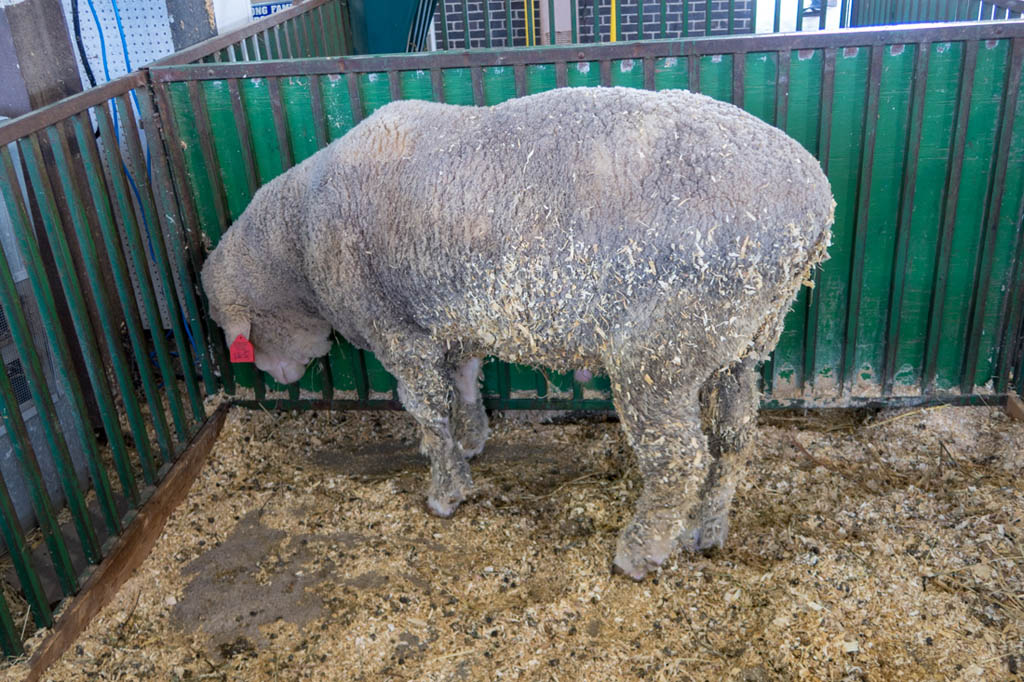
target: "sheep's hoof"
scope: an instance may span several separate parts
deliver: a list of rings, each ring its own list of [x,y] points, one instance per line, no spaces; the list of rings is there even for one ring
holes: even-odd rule
[[[459,450],[464,460],[471,460],[483,451],[485,444],[485,439],[481,439],[477,444],[470,443],[466,446],[459,442]]]
[[[625,529],[620,536],[614,564],[614,570],[638,581],[643,579],[649,571],[657,569],[664,563],[676,545],[671,534],[658,533],[648,528],[643,528],[634,522]]]
[[[686,529],[679,535],[679,545],[683,550],[694,554],[707,553],[714,549],[723,547],[728,533],[728,515],[726,511],[726,514],[713,516],[702,519],[696,527]]]
[[[436,516],[443,518],[450,518],[463,500],[462,498],[447,497],[439,498],[432,496],[428,496],[427,501],[428,509]]]

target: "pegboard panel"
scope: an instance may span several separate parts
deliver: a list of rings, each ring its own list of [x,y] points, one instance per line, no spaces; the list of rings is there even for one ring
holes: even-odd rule
[[[171,54],[174,50],[165,0],[121,0],[118,5],[132,67],[136,69],[164,56]],[[111,80],[126,73],[124,54],[111,0],[92,0],[102,30],[107,62]],[[82,39],[85,51],[97,83],[103,83],[106,79],[103,68],[103,52],[97,27],[87,0],[79,0],[78,7]],[[70,0],[61,0],[84,87],[88,87],[88,80],[74,41],[73,21]]]

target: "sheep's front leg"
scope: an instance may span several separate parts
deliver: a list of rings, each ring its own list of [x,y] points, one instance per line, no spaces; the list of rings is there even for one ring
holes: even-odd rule
[[[710,449],[712,464],[703,490],[698,532],[693,550],[702,550],[723,546],[728,533],[728,514],[735,488],[747,467],[756,426],[759,397],[755,357],[749,356],[711,375],[702,388],[700,398],[704,421],[708,424]]]
[[[706,438],[701,429],[695,388],[670,392],[644,391],[644,385],[635,382],[617,389],[616,404],[622,426],[635,453],[643,481],[643,488],[632,520],[620,534],[614,566],[634,579],[642,579],[648,571],[662,564],[679,545],[693,543],[696,524],[700,509],[699,494],[710,464]]]
[[[378,359],[397,378],[399,399],[405,408],[417,421],[421,428],[421,453],[429,459],[431,467],[431,481],[427,501],[429,509],[438,516],[445,517],[451,516],[460,503],[469,495],[473,488],[468,464],[452,433],[453,407],[456,396],[455,378],[456,368],[444,358],[442,349],[428,337],[407,331],[403,335],[392,337],[401,340],[392,348],[378,349]]]

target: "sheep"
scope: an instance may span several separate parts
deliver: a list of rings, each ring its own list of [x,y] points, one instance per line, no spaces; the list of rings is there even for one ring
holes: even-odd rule
[[[759,392],[754,366],[776,345],[787,308],[829,247],[834,206],[829,184],[815,159],[790,137],[730,104],[685,91],[653,92],[622,88],[565,88],[481,108],[402,100],[386,105],[324,149],[262,187],[207,260],[201,275],[213,318],[231,339],[247,336],[255,347],[255,364],[285,384],[300,378],[309,360],[327,352],[332,328],[358,347],[372,352],[397,380],[398,398],[422,429],[421,451],[431,462],[428,508],[439,517],[449,517],[473,489],[468,460],[483,449],[489,427],[478,384],[482,356],[589,375],[602,370],[611,379],[614,404],[644,480],[633,518],[620,534],[612,567],[638,580],[680,548],[695,552],[723,545],[727,532],[728,510],[755,426]]]

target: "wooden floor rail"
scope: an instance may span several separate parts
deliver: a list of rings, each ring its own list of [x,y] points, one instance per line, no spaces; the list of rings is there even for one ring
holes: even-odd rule
[[[98,567],[56,622],[52,631],[31,658],[29,672],[25,680],[32,682],[40,679],[47,668],[55,662],[77,638],[93,618],[113,597],[122,585],[141,564],[154,546],[170,515],[184,499],[207,458],[223,426],[229,405],[223,404],[210,416],[134,519],[129,525],[113,550]]]

